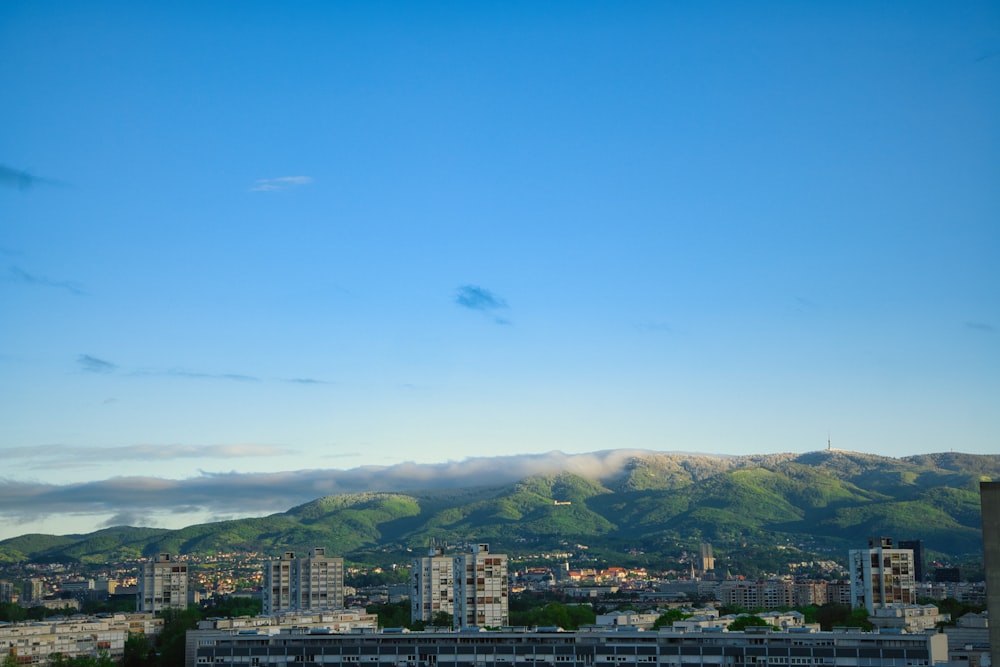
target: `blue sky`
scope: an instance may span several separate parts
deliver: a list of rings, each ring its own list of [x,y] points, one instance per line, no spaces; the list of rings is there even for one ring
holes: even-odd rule
[[[0,535],[90,527],[125,517],[117,506],[74,514],[30,499],[112,478],[139,491],[172,480],[419,463],[558,451],[573,454],[620,448],[729,454],[811,451],[827,445],[890,456],[945,451],[1000,453],[1000,7],[994,2],[794,2],[784,3],[638,2],[39,3],[13,1],[0,5],[0,484]],[[208,504],[129,520],[165,526],[219,514]]]

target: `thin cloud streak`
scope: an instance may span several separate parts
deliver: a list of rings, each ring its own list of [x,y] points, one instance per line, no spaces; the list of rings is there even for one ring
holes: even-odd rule
[[[979,331],[986,333],[994,333],[996,328],[987,323],[979,322],[970,322],[972,321],[964,323],[967,328]]]
[[[81,369],[86,372],[102,374],[108,374],[113,373],[119,369],[117,365],[109,361],[105,360],[86,354],[82,354],[77,357],[77,362]]]
[[[172,368],[164,370],[137,370],[129,371],[123,374],[133,378],[150,377],[169,377],[196,380],[216,380],[246,383],[265,382],[264,378],[242,373],[215,373],[200,371],[194,371],[181,368]],[[119,366],[115,363],[86,354],[80,354],[77,358],[77,364],[85,372],[109,374],[119,371]],[[270,379],[270,380],[303,385],[325,385],[330,383],[321,379],[309,378]]]
[[[73,281],[67,281],[53,280],[47,277],[31,274],[16,266],[12,266],[8,268],[13,277],[14,282],[35,286],[63,289],[75,295],[84,295],[85,293],[80,284]]]
[[[253,376],[243,374],[231,373],[218,373],[218,374],[188,371],[180,369],[172,369],[167,371],[159,373],[159,375],[194,379],[225,380],[240,382],[261,382],[260,378]]]
[[[286,176],[274,178],[258,179],[250,189],[251,192],[270,192],[281,191],[299,187],[313,183],[313,179],[308,176]]]
[[[61,186],[66,184],[59,181],[34,176],[26,171],[15,169],[4,165],[0,165],[0,184],[10,187],[25,191],[36,185],[42,185]]]
[[[110,447],[83,447],[63,445],[49,445],[7,448],[2,451],[6,460],[21,459],[38,460],[40,467],[50,467],[50,461],[78,465],[113,461],[132,460],[160,461],[197,458],[242,458],[283,456],[298,453],[294,449],[269,445],[251,444],[201,445],[141,445]]]

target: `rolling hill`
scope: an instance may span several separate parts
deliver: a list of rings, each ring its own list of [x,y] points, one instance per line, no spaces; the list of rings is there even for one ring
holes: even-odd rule
[[[584,543],[596,554],[646,553],[650,558],[672,559],[680,551],[710,540],[719,554],[735,549],[796,545],[804,551],[844,555],[849,548],[865,544],[868,537],[881,535],[922,540],[929,551],[952,557],[975,556],[982,550],[978,484],[981,479],[1000,479],[1000,456],[946,453],[898,459],[836,450],[807,453],[733,457],[646,453],[631,456],[621,468],[597,480],[569,472],[528,476],[515,483],[461,488],[356,493],[327,496],[270,516],[195,525],[178,530],[118,527],[87,534],[62,536],[25,535],[0,542],[0,559],[7,561],[110,561],[162,552],[200,554],[239,551],[272,553],[321,545],[349,558],[362,559],[376,550],[399,553],[422,548],[431,538],[440,542],[489,541],[514,554]]]

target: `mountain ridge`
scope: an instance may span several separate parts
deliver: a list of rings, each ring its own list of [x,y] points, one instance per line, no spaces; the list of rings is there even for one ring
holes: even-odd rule
[[[924,541],[930,551],[951,556],[981,552],[978,481],[1000,478],[1000,455],[944,453],[895,458],[831,449],[812,452],[728,456],[607,450],[589,455],[599,464],[612,460],[621,465],[591,465],[567,465],[563,471],[548,470],[507,483],[438,489],[418,488],[330,494],[268,516],[198,524],[175,530],[117,527],[86,534],[61,536],[25,535],[0,541],[0,560],[76,560],[94,562],[160,553],[211,553],[242,550],[270,553],[322,544],[349,558],[378,550],[399,553],[421,547],[432,539],[442,542],[491,541],[510,551],[559,547],[585,540],[597,551],[610,554],[624,550],[668,557],[709,540],[720,554],[738,548],[795,544],[807,551],[828,552],[847,549],[879,534]]]

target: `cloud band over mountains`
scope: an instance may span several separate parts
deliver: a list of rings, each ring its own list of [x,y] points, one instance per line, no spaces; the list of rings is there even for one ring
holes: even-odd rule
[[[106,516],[127,517],[144,525],[157,525],[156,516],[185,514],[200,512],[218,516],[252,516],[280,512],[322,496],[369,491],[403,491],[502,485],[536,474],[553,474],[564,471],[599,479],[619,474],[632,457],[651,453],[638,450],[615,450],[588,454],[569,455],[558,452],[534,455],[466,459],[462,461],[437,464],[404,463],[391,466],[365,466],[348,470],[324,469],[268,473],[202,472],[199,476],[185,479],[165,479],[153,477],[115,477],[103,480],[61,485],[0,479],[0,521],[22,524],[53,515]],[[105,456],[137,455],[139,451],[123,452],[121,448],[87,448],[80,453],[84,459]],[[266,455],[286,452],[277,448],[242,450],[247,445],[233,445],[233,454]],[[191,456],[217,454],[223,450],[202,449],[187,453]]]

